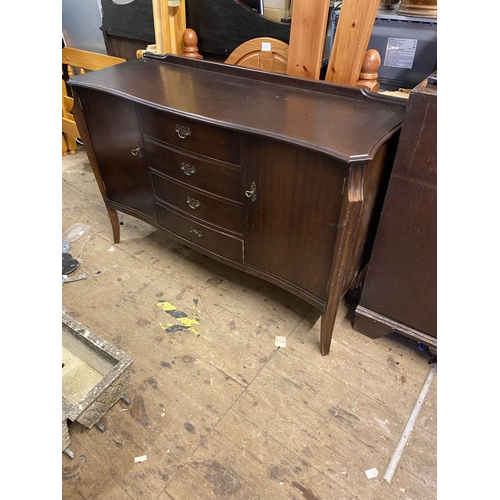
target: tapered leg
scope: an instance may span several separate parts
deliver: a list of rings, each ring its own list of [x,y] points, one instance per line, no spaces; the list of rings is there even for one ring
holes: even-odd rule
[[[331,341],[339,304],[340,299],[340,295],[337,297],[332,297],[332,299],[328,301],[327,308],[321,318],[320,331],[320,342],[321,354],[324,356],[328,355],[330,351]]]
[[[349,260],[353,248],[362,202],[362,178],[360,167],[352,167],[349,174],[348,195],[348,201],[343,204],[341,220],[346,220],[336,244],[336,248],[334,254],[334,262],[330,275],[328,297],[324,314],[321,319],[320,336],[321,355],[329,355],[332,336],[339,305],[341,299],[346,277],[346,273]]]
[[[120,242],[120,225],[118,216],[117,211],[113,209],[107,208],[109,218],[111,223],[113,235],[114,243],[117,244]]]

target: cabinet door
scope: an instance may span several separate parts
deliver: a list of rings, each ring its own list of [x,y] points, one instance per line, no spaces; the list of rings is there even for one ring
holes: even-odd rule
[[[278,141],[250,136],[242,138],[245,193],[246,228],[244,254],[244,263],[278,277],[308,292],[321,300],[326,300],[327,288],[341,211],[342,199],[347,188],[347,165],[326,155]]]
[[[157,221],[157,215],[152,184],[145,156],[143,152],[141,132],[134,103],[118,97],[100,92],[83,89],[77,89],[95,154],[106,190],[107,199],[135,210]]]

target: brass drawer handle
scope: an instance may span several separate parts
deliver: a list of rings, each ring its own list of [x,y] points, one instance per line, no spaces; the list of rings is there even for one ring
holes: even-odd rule
[[[202,237],[202,232],[199,230],[192,227],[190,229],[190,233],[192,233],[196,235],[198,237]]]
[[[179,138],[184,139],[191,135],[191,131],[190,131],[189,127],[179,126],[181,125],[176,124],[175,129],[176,132],[179,137]]]
[[[257,196],[256,191],[256,186],[255,182],[252,182],[250,188],[252,189],[245,191],[245,195],[253,201],[255,201]]]
[[[181,170],[188,176],[190,176],[196,174],[196,171],[195,167],[183,162],[181,164]]]
[[[199,201],[195,199],[188,196],[187,199],[187,203],[190,208],[193,209],[199,208],[201,204],[200,203]]]

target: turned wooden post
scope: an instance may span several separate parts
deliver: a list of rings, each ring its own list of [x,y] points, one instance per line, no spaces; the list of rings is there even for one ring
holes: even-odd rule
[[[183,50],[182,55],[188,57],[199,59],[203,59],[203,55],[199,54],[198,46],[198,37],[196,33],[193,29],[189,28],[184,31],[182,41],[183,39]]]
[[[374,49],[369,49],[366,53],[365,57],[363,61],[362,67],[356,87],[365,88],[373,92],[378,92],[380,85],[377,80],[378,76],[378,69],[380,68],[381,60],[379,52]]]

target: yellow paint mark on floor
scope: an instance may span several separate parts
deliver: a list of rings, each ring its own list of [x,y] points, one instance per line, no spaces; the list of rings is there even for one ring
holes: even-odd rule
[[[176,310],[177,308],[171,304],[167,302],[157,302],[157,306],[161,308],[164,311],[169,311]]]
[[[160,322],[161,328],[169,333],[172,333],[181,329],[186,329],[192,332],[198,336],[201,334],[193,327],[199,324],[198,320],[189,318],[182,311],[178,311],[182,314],[172,314],[172,312],[177,311],[176,307],[169,303],[164,301],[159,301],[161,302],[157,302],[157,306],[177,319],[182,325],[182,326],[169,323],[165,326]],[[198,308],[195,309],[199,312]]]

